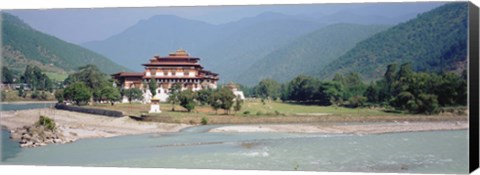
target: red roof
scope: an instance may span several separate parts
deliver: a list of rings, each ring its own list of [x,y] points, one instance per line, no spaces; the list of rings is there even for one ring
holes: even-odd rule
[[[176,76],[145,76],[142,78],[149,78],[164,79],[203,79],[206,77],[200,76],[196,77],[182,76],[184,77]]]
[[[141,64],[144,66],[200,66],[201,68],[200,64],[196,63],[180,62],[155,62],[151,63]]]
[[[145,74],[142,72],[118,72],[120,73],[112,74],[112,76],[121,77],[141,77]]]
[[[158,56],[153,57],[157,59],[157,60],[168,59],[179,59],[194,60],[199,60],[201,59],[197,57],[183,56],[163,56],[165,57]]]

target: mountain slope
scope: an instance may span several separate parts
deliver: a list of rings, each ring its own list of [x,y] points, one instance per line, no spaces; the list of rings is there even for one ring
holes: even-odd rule
[[[312,31],[321,27],[322,24],[287,15],[275,13],[265,13],[257,16],[230,23],[219,25],[213,25],[199,21],[191,20],[169,15],[159,15],[140,22],[121,33],[102,41],[91,42],[83,44],[86,47],[107,56],[119,63],[137,71],[143,71],[142,63],[144,63],[155,54],[165,55],[172,51],[182,48],[188,51],[191,55],[200,57],[202,65],[207,69],[221,74],[221,81],[231,81],[231,78],[242,72],[253,63],[270,52],[301,35]]]
[[[223,80],[230,81],[237,81],[237,76],[244,72],[256,62],[268,54],[304,34],[319,28],[324,25],[318,23],[307,21],[292,19],[284,19],[282,20],[276,20],[266,21],[259,23],[254,23],[211,45],[200,52],[203,55],[207,58],[215,58],[204,62],[206,66],[210,66],[212,70],[216,70],[221,75]]]
[[[141,64],[146,63],[153,55],[165,55],[180,48],[186,49],[191,55],[198,56],[194,53],[200,48],[211,43],[216,37],[220,37],[221,35],[216,36],[215,33],[218,34],[213,25],[198,21],[190,20],[170,15],[158,15],[141,21],[124,31],[105,40],[85,43],[83,46],[102,54],[131,69],[137,71],[143,71]]]
[[[287,44],[269,54],[252,65],[240,76],[236,77],[240,83],[251,85],[256,83],[262,79],[267,78],[271,78],[281,82],[284,82],[292,79],[299,74],[305,74],[315,76],[326,65],[346,52],[350,49],[354,47],[356,43],[365,39],[383,30],[387,29],[387,26],[379,25],[338,24],[334,24],[317,30],[300,37],[294,41]]]
[[[332,78],[335,73],[344,73],[352,71],[361,73],[365,79],[371,80],[382,76],[385,71],[386,65],[393,63],[400,63],[411,62],[414,68],[419,71],[460,71],[466,68],[467,31],[467,11],[468,3],[450,3],[442,6],[420,15],[416,18],[404,23],[395,26],[384,32],[379,33],[357,44],[357,46],[327,66],[321,72],[321,78]]]
[[[101,68],[105,73],[112,73],[118,71],[125,70],[125,68],[114,63],[105,57],[76,45],[68,43],[52,36],[37,31],[26,24],[18,18],[12,15],[5,13],[1,13],[2,21],[2,46],[3,64],[4,64],[14,70],[23,72],[23,69],[30,64],[36,65],[48,72],[64,73],[75,70],[77,67],[88,64],[94,64]]]

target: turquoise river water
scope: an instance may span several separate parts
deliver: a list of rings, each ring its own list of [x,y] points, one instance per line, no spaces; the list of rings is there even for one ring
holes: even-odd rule
[[[210,133],[206,131],[219,126],[213,125],[187,128],[177,133],[162,133],[94,139],[84,139],[68,144],[57,144],[34,148],[20,148],[17,142],[10,140],[8,131],[2,130],[2,164],[79,166],[134,167],[187,168],[234,169],[322,171],[347,172],[381,172],[463,174],[468,172],[468,134],[467,130],[451,131],[415,132],[369,135],[309,134],[279,133]]]

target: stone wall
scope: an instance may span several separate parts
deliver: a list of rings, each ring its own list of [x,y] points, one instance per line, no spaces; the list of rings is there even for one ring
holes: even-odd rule
[[[102,109],[95,108],[81,107],[74,106],[70,106],[63,104],[57,103],[55,106],[56,109],[58,109],[72,111],[84,113],[94,114],[98,115],[102,115],[114,117],[120,117],[124,116],[122,112],[118,111]]]

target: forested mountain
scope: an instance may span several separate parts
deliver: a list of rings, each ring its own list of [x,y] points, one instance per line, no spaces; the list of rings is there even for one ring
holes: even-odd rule
[[[102,72],[111,73],[118,71],[125,70],[125,68],[111,61],[103,56],[81,47],[61,40],[57,38],[35,30],[18,18],[7,13],[1,13],[2,21],[2,55],[3,57],[2,64],[17,72],[23,72],[23,71],[27,65],[37,65],[43,70],[49,72],[63,73],[75,70],[77,67],[89,64],[94,64],[102,68]]]
[[[388,28],[386,25],[370,25],[348,24],[335,24],[317,30],[300,37],[293,41],[270,53],[263,58],[254,63],[245,71],[236,78],[240,83],[250,85],[255,84],[261,80],[267,78],[273,79],[280,82],[284,82],[292,79],[298,75],[302,74],[316,76],[321,69],[326,65],[334,60],[355,46],[357,42],[361,41],[375,34]]]
[[[298,37],[321,27],[323,24],[302,20],[284,19],[286,20],[275,20],[252,24],[214,43],[207,48],[200,51],[200,55],[209,59],[204,59],[203,64],[218,72],[221,76],[221,79],[228,81],[238,81],[238,75],[246,71],[249,67],[256,66],[253,64],[262,59],[268,54],[287,44]]]
[[[443,71],[453,71],[460,72],[466,68],[467,34],[467,22],[468,4],[463,2],[447,4],[420,15],[416,18],[379,33],[359,43],[352,49],[338,59],[327,66],[321,71],[320,76],[325,79],[330,79],[337,73],[356,72],[361,73],[365,79],[370,80],[378,78],[383,75],[388,64],[411,62],[414,69],[418,71],[430,71],[434,72]]]

